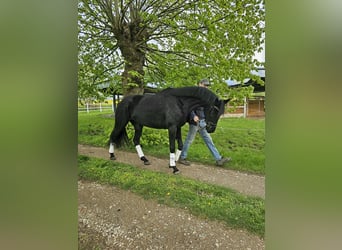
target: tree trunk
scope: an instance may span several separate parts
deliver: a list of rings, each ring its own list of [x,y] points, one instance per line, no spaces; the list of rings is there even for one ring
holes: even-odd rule
[[[143,94],[144,90],[144,74],[145,52],[141,47],[146,46],[146,40],[147,32],[141,32],[139,25],[140,25],[139,20],[134,20],[137,22],[129,23],[125,23],[120,30],[120,34],[116,36],[118,40],[118,44],[125,61],[124,71],[122,75],[122,82],[123,92],[124,96],[130,95]]]
[[[138,60],[136,60],[132,59],[132,62],[130,62],[125,58],[126,59],[126,63],[124,71],[122,75],[122,86],[124,96],[128,95],[132,95],[143,94],[144,90],[144,86],[143,77],[144,77],[143,64],[137,63],[142,59]]]

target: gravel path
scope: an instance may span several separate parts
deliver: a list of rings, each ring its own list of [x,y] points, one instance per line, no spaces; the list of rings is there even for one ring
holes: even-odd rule
[[[265,176],[254,175],[213,166],[208,166],[192,163],[191,166],[187,166],[179,164],[176,165],[180,170],[180,175],[184,176],[205,182],[231,188],[243,194],[265,198]],[[117,161],[161,172],[172,173],[171,169],[168,169],[169,161],[165,159],[161,159],[146,155],[152,165],[144,166],[142,162],[138,157],[136,153],[133,153],[116,150],[115,153]],[[109,159],[108,149],[84,145],[78,145],[78,150],[79,154],[106,159]]]
[[[173,249],[177,250],[186,249],[207,250],[214,249],[247,250],[256,249],[254,250],[264,249],[264,240],[244,230],[231,229],[221,222],[211,221],[195,217],[186,210],[168,207],[160,204],[152,200],[146,200],[128,191],[122,190],[113,186],[105,185],[83,181],[79,181],[78,186],[79,212],[78,210],[79,222],[79,249]]]
[[[208,220],[191,215],[186,209],[173,208],[162,205],[152,200],[146,200],[128,191],[122,190],[114,186],[102,185],[97,183],[80,180],[78,184],[79,245],[79,249],[176,249],[186,249],[207,250],[212,249],[253,250],[265,249],[264,239],[245,230],[229,228],[225,223]],[[178,165],[181,175],[234,189],[244,194],[265,198],[264,177],[227,170],[218,167],[193,164],[189,166]],[[167,160],[148,156],[152,164],[145,167],[135,153],[116,151],[117,161],[172,174]],[[108,150],[101,148],[82,145],[78,145],[79,154],[108,159]]]

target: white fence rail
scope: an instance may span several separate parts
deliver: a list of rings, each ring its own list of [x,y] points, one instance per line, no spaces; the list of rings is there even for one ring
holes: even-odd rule
[[[87,104],[83,107],[78,106],[80,107],[78,107],[78,112],[86,112],[88,113],[92,111],[99,111],[101,112],[105,110],[112,110],[114,113],[114,107],[112,104],[111,106],[105,105],[100,104],[102,103],[96,104],[91,104],[85,103]]]
[[[83,106],[79,106],[78,108],[78,112],[85,112],[89,113],[93,111],[98,111],[102,112],[103,111],[107,111],[112,110],[110,111],[114,112],[114,105],[112,104],[101,104],[103,103],[91,104],[87,103]],[[240,106],[234,107],[241,110],[241,112],[235,112],[229,113],[229,112],[223,115],[225,117],[242,117],[246,118],[249,114],[249,109],[248,100],[249,99],[245,98],[243,104]],[[260,102],[259,103],[259,111],[263,109]],[[229,103],[228,106],[229,108]]]

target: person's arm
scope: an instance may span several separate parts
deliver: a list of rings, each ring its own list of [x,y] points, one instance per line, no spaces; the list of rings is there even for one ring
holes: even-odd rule
[[[204,108],[200,108],[197,113],[198,115],[198,123],[200,127],[200,128],[204,128],[206,127],[206,123],[205,118]]]
[[[196,109],[192,111],[191,110],[190,116],[190,120],[192,120],[197,123],[201,120],[204,120],[205,118],[204,110],[203,107],[200,107]]]
[[[205,120],[205,115],[204,110],[199,110],[198,113],[199,120]]]
[[[196,123],[198,121],[198,117],[195,112],[194,109],[192,112],[191,110],[190,116],[190,120],[194,120]]]

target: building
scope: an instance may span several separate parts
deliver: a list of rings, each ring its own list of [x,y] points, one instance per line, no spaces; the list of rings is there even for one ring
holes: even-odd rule
[[[230,79],[225,81],[230,88],[238,88],[242,87],[253,86],[253,95],[248,98],[246,97],[243,104],[239,106],[233,111],[228,112],[227,116],[244,117],[265,117],[265,78],[266,80],[265,73],[265,68],[259,68],[251,73],[260,77],[264,84],[260,84],[255,81],[251,79],[246,79],[241,83]],[[227,109],[229,110],[229,105]]]

